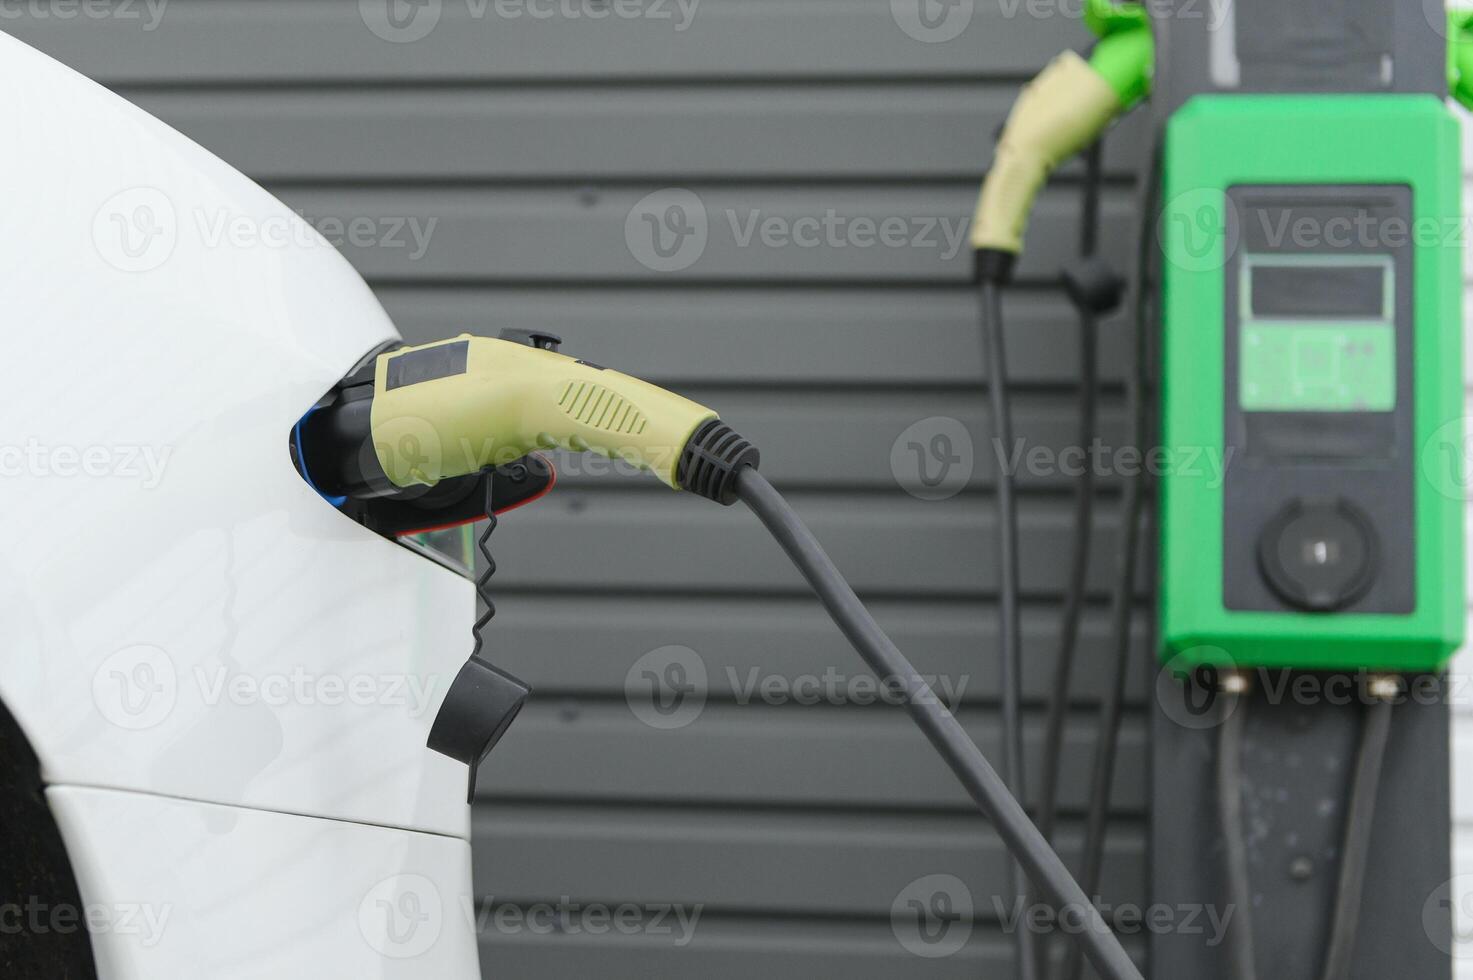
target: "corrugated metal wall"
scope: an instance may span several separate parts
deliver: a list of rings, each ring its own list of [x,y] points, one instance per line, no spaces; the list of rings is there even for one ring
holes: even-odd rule
[[[647,376],[710,403],[763,448],[766,472],[781,486],[921,670],[965,689],[961,717],[989,753],[998,750],[993,475],[968,253],[946,238],[964,225],[997,128],[1020,82],[1058,50],[1086,39],[1071,5],[963,1],[947,7],[910,0],[431,0],[172,0],[136,1],[62,15],[58,3],[0,25],[122,93],[231,161],[313,219],[369,220],[374,233],[343,245],[411,340],[524,326],[555,330],[581,356]],[[500,606],[489,649],[539,693],[483,773],[476,815],[476,884],[489,909],[633,903],[642,926],[601,935],[489,916],[482,936],[487,977],[962,978],[1005,974],[1010,952],[993,902],[1005,882],[1003,851],[902,712],[857,693],[806,704],[769,693],[837,668],[839,688],[861,674],[857,660],[750,517],[585,467],[570,467],[556,496],[504,520],[495,540]],[[1073,249],[1077,167],[1043,197],[1008,315],[1019,436],[1057,449],[1074,431],[1075,324],[1052,280]],[[1023,571],[1031,759],[1036,758],[1069,542],[1069,479],[1045,468],[1025,478]],[[1075,851],[1089,765],[1092,694],[1102,683],[1116,484],[1105,481],[1083,640],[1084,681],[1065,769],[1065,851]],[[1127,719],[1106,899],[1144,899],[1143,714],[1136,700]],[[1130,183],[1145,128],[1136,119],[1109,140],[1106,245],[1125,264],[1132,218]],[[977,913],[932,945],[891,912],[931,893],[931,874],[959,875]],[[957,428],[933,418],[957,420],[975,442],[950,479],[971,474],[961,494],[929,501],[908,445]],[[706,671],[706,700],[696,719],[650,714],[649,675],[677,662]],[[1119,324],[1106,325],[1104,439],[1117,445],[1121,429]],[[700,914],[693,936],[660,908]],[[651,227],[663,227],[668,259],[655,250]]]

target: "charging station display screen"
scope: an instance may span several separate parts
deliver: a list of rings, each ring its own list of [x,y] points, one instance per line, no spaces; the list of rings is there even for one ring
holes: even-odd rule
[[[1241,266],[1239,388],[1240,407],[1246,412],[1389,412],[1395,408],[1396,389],[1393,267],[1389,257],[1369,256],[1350,257],[1261,255],[1245,256]]]

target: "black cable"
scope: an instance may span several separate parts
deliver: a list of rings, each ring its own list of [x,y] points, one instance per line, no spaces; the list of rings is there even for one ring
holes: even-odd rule
[[[1130,638],[1140,527],[1144,494],[1144,453],[1138,453],[1139,464],[1126,477],[1120,508],[1120,543],[1111,595],[1111,640],[1114,653],[1114,677],[1101,705],[1092,770],[1080,884],[1093,896],[1099,888],[1108,831],[1109,815],[1131,652]],[[1154,151],[1140,193],[1142,222],[1138,243],[1133,368],[1127,380],[1127,401],[1130,426],[1126,444],[1139,449],[1145,438],[1147,423],[1144,389],[1148,367],[1147,323],[1149,318],[1153,245],[1150,223],[1156,206],[1160,158]],[[1069,952],[1063,976],[1068,980],[1080,980],[1083,962],[1076,947]]]
[[[1103,142],[1097,139],[1085,152],[1086,171],[1083,192],[1080,243],[1080,255],[1091,256],[1097,252],[1101,208],[1100,201],[1103,177]]]
[[[1322,975],[1323,980],[1342,980],[1349,975],[1360,914],[1380,782],[1391,731],[1393,704],[1388,700],[1380,700],[1366,706],[1344,833],[1340,871]]]
[[[904,692],[907,711],[989,820],[1045,898],[1080,922],[1079,937],[1102,980],[1143,980],[1142,975],[1056,853],[1051,849],[976,744],[875,621],[817,541],[782,497],[755,468],[740,469],[736,488],[738,496],[754,512],[805,577],[836,624],[875,673]]]
[[[1000,587],[999,632],[1003,763],[1004,782],[1015,799],[1026,800],[1021,709],[1021,657],[1019,622],[1019,584],[1018,529],[1015,480],[1010,464],[1013,439],[999,283],[985,278],[980,285],[980,314],[998,469],[996,507],[999,543]],[[1020,925],[1014,937],[1020,980],[1035,980],[1038,976],[1038,947],[1029,931]],[[1020,900],[1026,916],[1028,886],[1016,862],[1009,862],[1008,891]]]
[[[484,608],[472,626],[474,642],[471,657],[478,657],[484,643],[486,627],[497,613],[490,590],[490,582],[498,568],[490,550],[489,541],[498,524],[498,518],[493,507],[493,474],[488,472],[483,477],[485,484],[485,527],[478,539],[478,549],[483,562],[474,579],[474,590]]]
[[[1085,453],[1081,471],[1075,481],[1070,565],[1059,632],[1054,678],[1047,711],[1038,823],[1046,838],[1053,840],[1058,810],[1058,783],[1062,759],[1063,743],[1085,595],[1093,529],[1094,492],[1093,464],[1087,452],[1095,437],[1097,391],[1097,321],[1091,313],[1081,312],[1079,318],[1081,361],[1078,444]]]
[[[1341,980],[1348,975],[1355,947],[1380,782],[1391,731],[1393,703],[1380,699],[1365,708],[1342,844],[1340,868],[1321,980]],[[1230,980],[1255,980],[1256,968],[1251,923],[1251,897],[1246,844],[1243,837],[1241,744],[1246,723],[1247,697],[1230,696],[1223,706],[1227,716],[1219,730],[1217,777],[1220,829],[1225,845],[1225,867],[1230,907],[1234,912],[1228,947]]]
[[[1227,910],[1233,913],[1227,937],[1228,980],[1253,980],[1256,976],[1255,952],[1251,924],[1251,887],[1242,811],[1242,746],[1250,697],[1246,695],[1230,694],[1219,691],[1223,715],[1218,731],[1216,786],[1220,835],[1224,843],[1224,869],[1229,904]]]
[[[1123,715],[1125,687],[1129,671],[1130,629],[1141,504],[1140,479],[1132,476],[1127,482],[1123,505],[1122,540],[1112,595],[1112,643],[1116,653],[1115,673],[1101,706],[1099,725],[1091,774],[1089,808],[1086,827],[1080,882],[1090,895],[1098,893],[1102,872],[1120,731]],[[1072,951],[1064,975],[1071,980],[1079,980],[1083,961]]]
[[[1085,455],[1081,471],[1075,481],[1070,569],[1063,608],[1053,682],[1047,713],[1037,826],[1052,844],[1057,814],[1058,779],[1062,761],[1063,739],[1085,593],[1093,525],[1094,488],[1093,465],[1088,453],[1095,437],[1098,390],[1097,344],[1097,317],[1081,304],[1078,317],[1080,356],[1077,444]],[[1091,257],[1097,249],[1101,144],[1097,140],[1087,152],[1086,189],[1082,208],[1080,251],[1083,258]]]

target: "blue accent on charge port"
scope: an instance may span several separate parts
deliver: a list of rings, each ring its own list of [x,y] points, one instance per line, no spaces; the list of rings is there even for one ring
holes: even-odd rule
[[[297,467],[301,476],[311,489],[336,508],[342,508],[348,500],[347,496],[334,496],[326,494],[316,486],[306,468],[302,439],[302,429],[304,424],[318,409],[315,405],[295,424],[293,431],[293,440],[296,451]]]

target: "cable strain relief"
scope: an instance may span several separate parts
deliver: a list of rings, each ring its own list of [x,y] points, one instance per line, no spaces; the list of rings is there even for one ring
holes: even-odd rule
[[[974,251],[974,274],[977,282],[986,282],[1007,283],[1010,279],[1018,257],[1015,253],[995,248],[979,248]]]
[[[719,419],[710,419],[699,426],[682,451],[677,470],[677,482],[681,488],[727,506],[737,501],[737,474],[745,467],[759,467],[760,454],[757,448]]]

